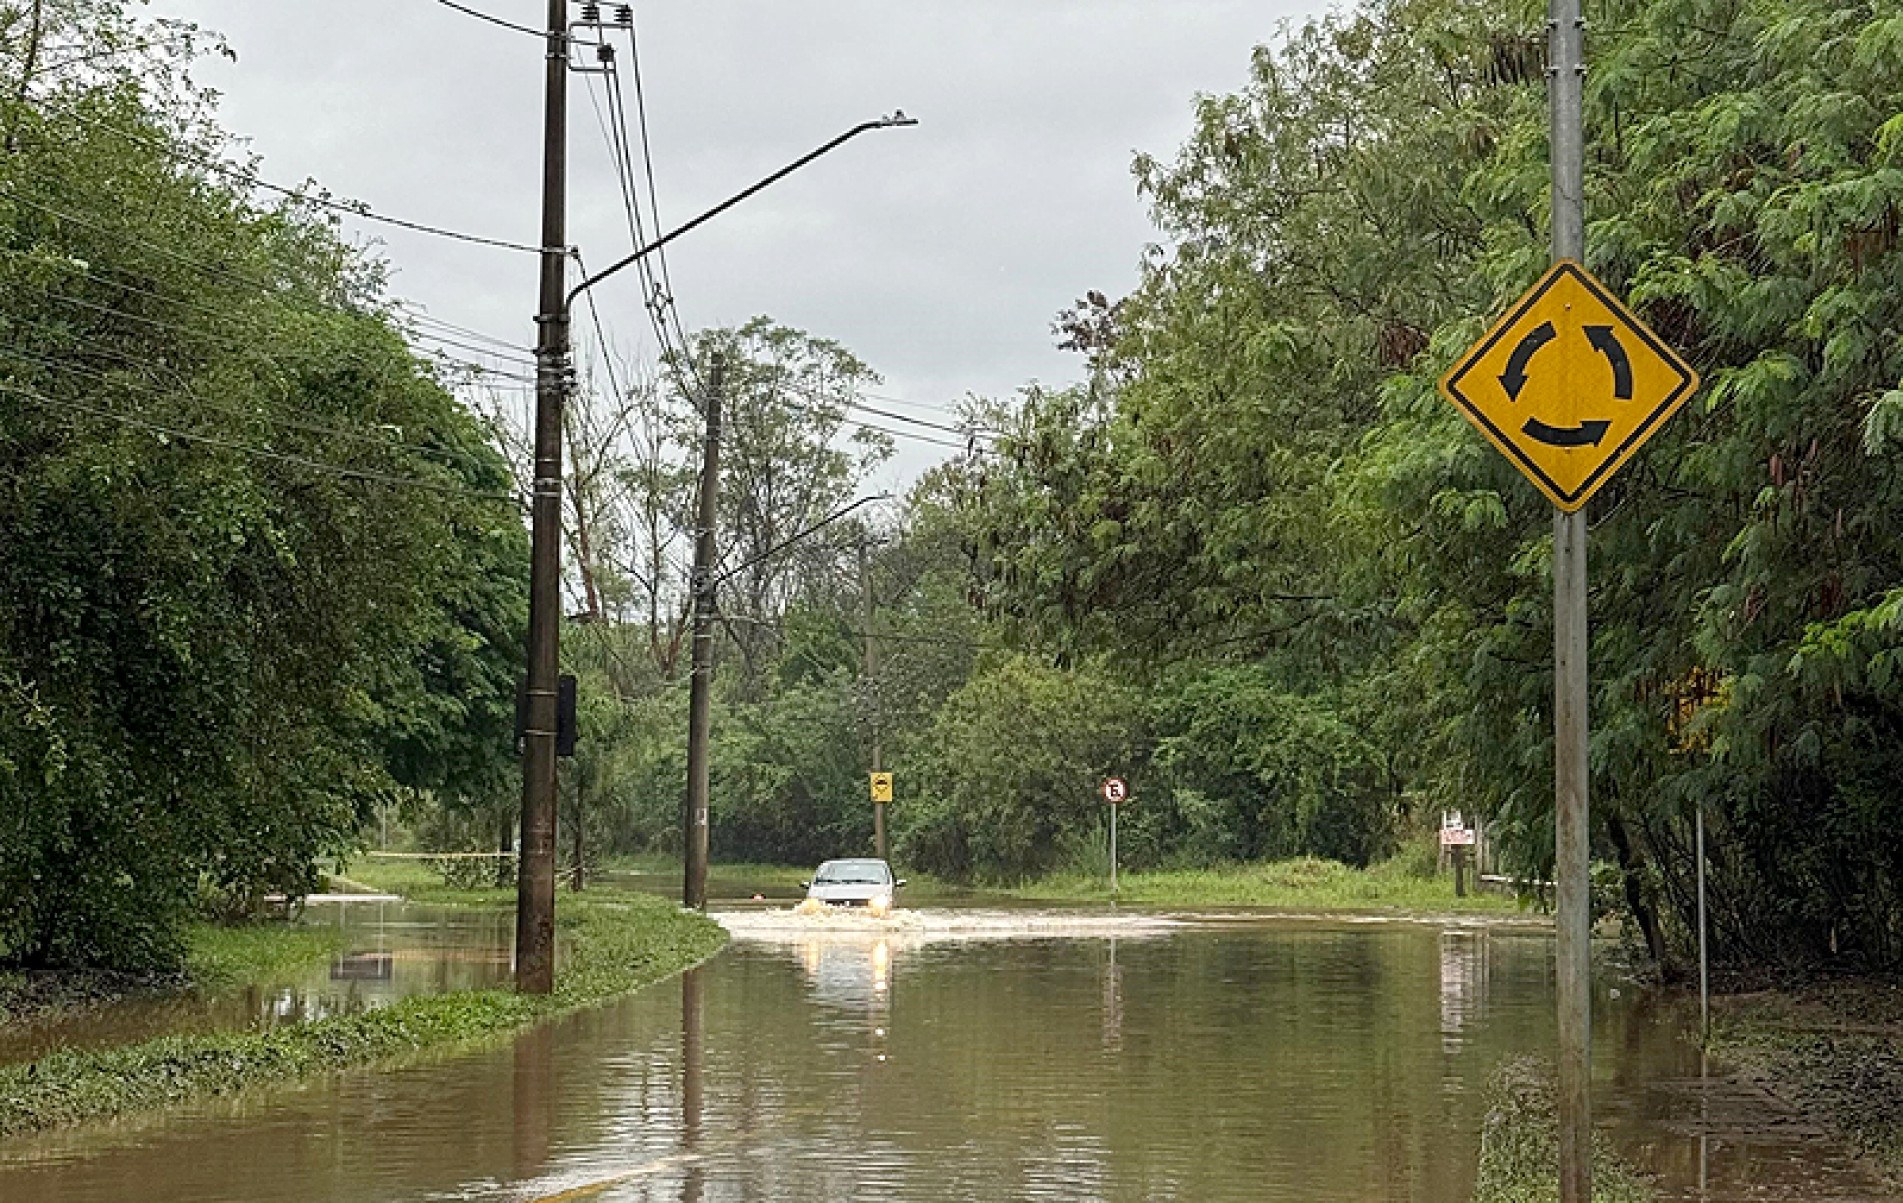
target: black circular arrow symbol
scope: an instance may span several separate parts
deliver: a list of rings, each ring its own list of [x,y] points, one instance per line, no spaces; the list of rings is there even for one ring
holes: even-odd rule
[[[1510,401],[1516,403],[1528,380],[1527,369],[1538,351],[1559,337],[1552,322],[1547,321],[1525,334],[1512,352],[1506,371],[1498,378]],[[1523,432],[1533,439],[1550,446],[1565,448],[1600,445],[1612,425],[1609,420],[1590,420],[1570,428],[1555,427],[1531,417],[1523,426]],[[1614,374],[1614,399],[1628,401],[1633,398],[1633,372],[1628,354],[1612,326],[1587,326],[1582,329],[1590,344],[1607,358]]]
[[[1526,369],[1532,358],[1544,345],[1557,339],[1557,333],[1552,323],[1548,320],[1524,336],[1511,355],[1507,369],[1499,379],[1510,400],[1516,402],[1528,379]]]

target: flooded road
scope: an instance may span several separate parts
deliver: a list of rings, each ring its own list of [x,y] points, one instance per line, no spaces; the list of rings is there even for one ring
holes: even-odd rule
[[[1487,1077],[1503,1059],[1552,1045],[1551,938],[1540,928],[1095,914],[1067,912],[925,912],[887,929],[801,924],[759,913],[731,917],[736,944],[704,968],[616,1005],[538,1030],[509,1045],[384,1074],[363,1073],[169,1116],[0,1145],[0,1198],[16,1203],[140,1200],[414,1200],[1145,1199],[1464,1203],[1471,1194]],[[1698,1072],[1682,1015],[1601,983],[1595,1053],[1602,1120],[1621,1149],[1664,1175],[1675,1197],[1703,1160],[1710,1198],[1780,1198],[1744,1191],[1755,1166],[1789,1153],[1776,1136],[1700,1129],[1684,1118],[1684,1084]]]

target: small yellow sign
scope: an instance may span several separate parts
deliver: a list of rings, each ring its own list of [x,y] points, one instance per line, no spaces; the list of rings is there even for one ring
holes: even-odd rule
[[[890,771],[870,774],[870,792],[871,800],[876,803],[892,803],[894,796],[894,777]]]
[[[1698,374],[1580,264],[1570,260],[1558,263],[1442,378],[1440,391],[1563,512],[1578,511],[1699,387]]]

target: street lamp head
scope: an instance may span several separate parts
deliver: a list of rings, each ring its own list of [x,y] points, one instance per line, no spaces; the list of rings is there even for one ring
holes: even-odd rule
[[[915,118],[910,117],[901,109],[895,111],[889,116],[881,118],[876,124],[882,127],[907,127],[919,125],[919,121]]]

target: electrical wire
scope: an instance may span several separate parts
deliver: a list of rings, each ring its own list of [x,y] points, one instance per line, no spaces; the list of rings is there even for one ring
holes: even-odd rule
[[[850,637],[862,640],[869,638],[876,641],[931,646],[941,646],[975,650],[1018,651],[1023,650],[1004,643],[925,636],[908,635],[883,630],[869,635],[865,631],[841,624],[841,628]],[[775,620],[746,615],[738,615],[722,610],[719,615],[727,621],[774,629],[785,635],[792,626],[786,619]]]
[[[180,378],[176,383],[176,395],[149,384],[138,384],[120,377],[75,363],[38,356],[12,347],[0,348],[1,356],[55,371],[71,373],[103,384],[125,389],[158,399],[173,400],[180,396],[212,410],[242,419],[252,418],[290,429],[358,441],[388,450],[399,450],[476,467],[488,467],[475,453],[408,442],[364,429],[352,429],[259,411],[245,411],[207,398],[192,389]],[[101,348],[92,348],[92,353],[108,355],[133,368],[146,367],[141,361]]]
[[[513,22],[490,14],[453,0],[435,0],[438,4],[483,22],[546,40],[550,35],[549,31]],[[564,33],[562,37],[567,40]]]
[[[630,19],[627,27],[630,49],[630,68],[635,91],[636,108],[650,213],[657,234],[663,229],[659,208],[643,73],[641,68],[639,40],[633,9],[630,9]],[[689,343],[680,321],[666,248],[661,246],[655,252],[668,313],[684,347]],[[621,90],[618,69],[611,79],[617,99]],[[625,101],[621,106],[625,125]]]
[[[384,485],[490,500],[505,500],[520,507],[522,503],[517,494],[473,489],[410,477],[345,466],[270,450],[219,436],[173,428],[132,415],[82,403],[56,399],[31,389],[0,380],[0,390],[22,397],[35,404],[99,417],[166,437],[223,448],[258,458],[282,463],[339,477]]]
[[[282,361],[261,350],[244,338],[200,327],[190,326],[137,314],[85,299],[49,290],[43,296],[103,315],[218,343],[279,368],[284,366]],[[536,383],[531,377],[456,358],[427,347],[412,348],[429,354],[420,359],[455,371],[531,384]],[[357,354],[346,361],[360,364],[366,362]],[[122,286],[136,292],[145,292],[132,286]],[[227,319],[228,315],[219,314],[220,319]],[[144,293],[153,297],[160,294]]]
[[[185,266],[193,268],[222,281],[232,282],[303,312],[322,315],[363,313],[345,306],[314,302],[286,289],[282,283],[247,274],[225,265],[182,253],[172,248],[66,210],[47,205],[0,186],[0,198],[28,208],[59,221],[68,222],[123,243],[129,243]],[[446,321],[397,302],[390,307],[401,312],[405,320],[433,325],[461,336],[497,346],[533,361],[533,348]],[[116,282],[108,282],[120,287],[130,287]]]
[[[643,256],[634,265],[644,291],[643,307],[660,346],[662,363],[674,377],[677,389],[697,405],[706,388],[692,357],[685,331],[681,328],[671,293],[656,276],[654,266]],[[660,231],[658,211],[646,216],[642,212],[632,156],[631,135],[619,83],[619,62],[613,63],[604,83],[608,110],[605,117],[596,98],[591,76],[588,93],[614,163],[633,246],[647,245],[647,216],[652,216],[656,232]],[[664,263],[664,249],[654,252]],[[668,322],[672,312],[674,324],[671,329]]]
[[[894,428],[851,418],[843,415],[818,412],[808,406],[782,398],[782,402],[797,412],[809,416],[826,418],[856,429],[883,434],[892,437],[969,452],[992,450],[978,444],[979,437],[991,438],[997,437],[938,425],[933,428],[967,438],[967,442],[961,443],[909,430]],[[782,381],[776,386],[781,391],[795,394],[814,404],[842,409],[860,408],[849,400],[825,395]]]
[[[377,212],[365,204],[339,201],[311,194],[303,188],[293,188],[274,183],[224,162],[208,154],[138,134],[89,116],[72,107],[40,97],[35,100],[37,106],[71,118],[90,128],[104,132],[161,155],[183,161],[252,186],[283,195],[296,201],[361,219],[449,240],[525,253],[542,254],[545,248],[466,232]]]

